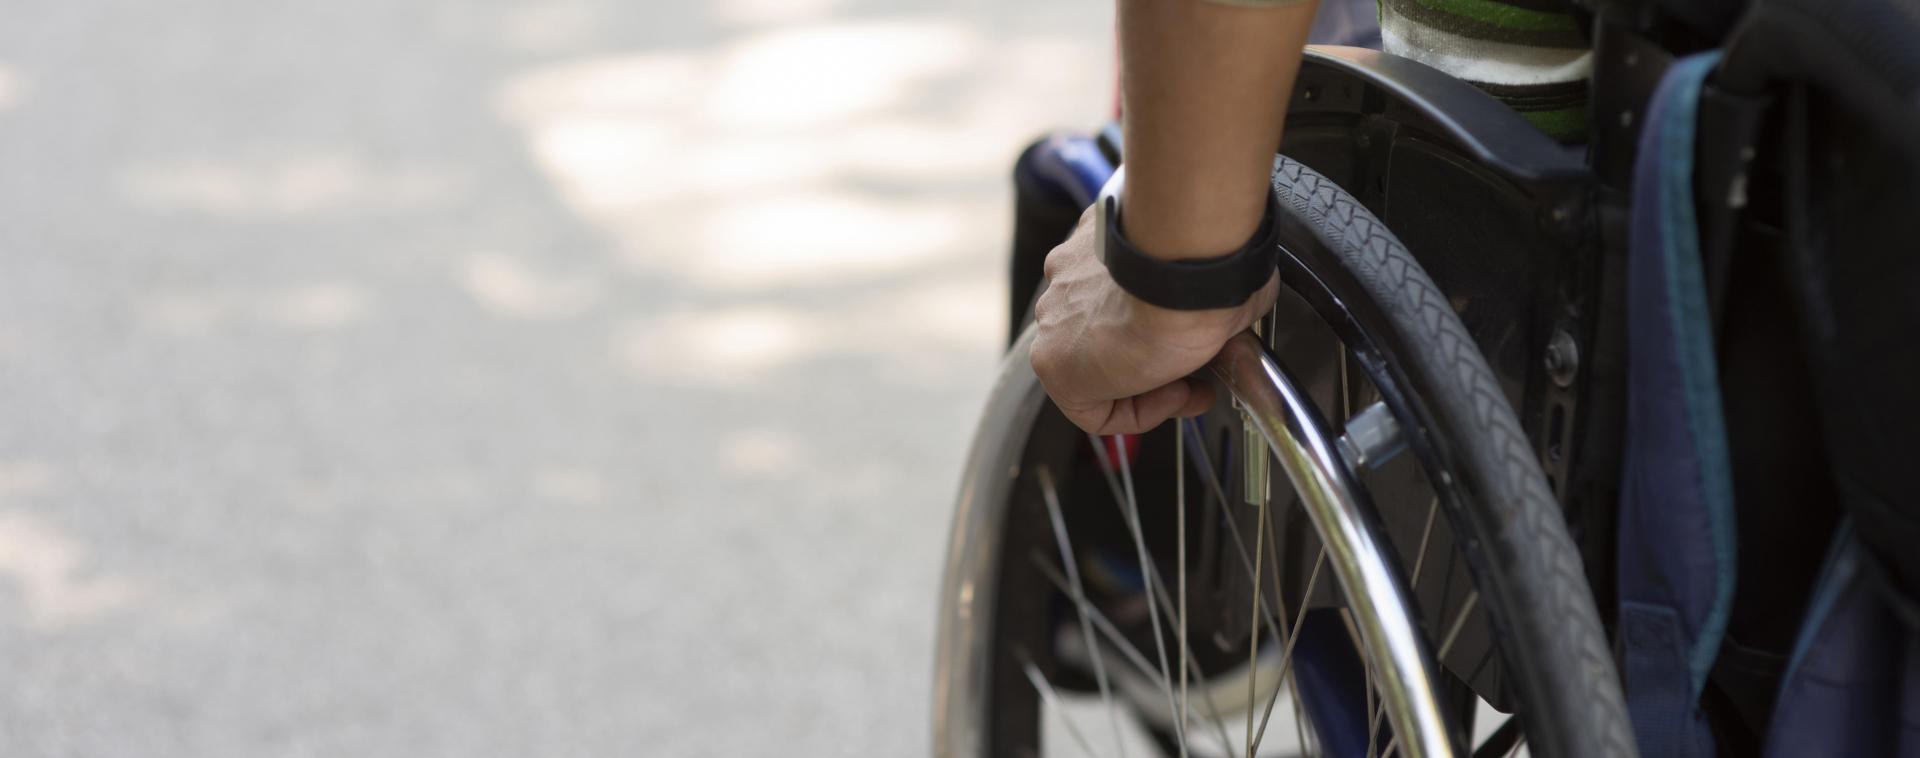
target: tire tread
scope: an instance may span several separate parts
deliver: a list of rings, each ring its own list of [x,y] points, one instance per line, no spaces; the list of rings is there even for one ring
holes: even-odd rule
[[[1535,745],[1535,755],[1628,756],[1637,754],[1618,678],[1581,561],[1558,504],[1501,387],[1452,305],[1402,243],[1370,211],[1332,181],[1284,155],[1276,160],[1272,184],[1283,206],[1306,218],[1401,334],[1402,344],[1415,346],[1404,369],[1435,414],[1480,494],[1468,507],[1485,509],[1481,523],[1494,525],[1487,554],[1513,608],[1495,621],[1517,645],[1531,646],[1535,662],[1569,667],[1556,676],[1536,677],[1543,692],[1525,692],[1535,711],[1528,720],[1531,735],[1540,716],[1549,719],[1553,745]]]

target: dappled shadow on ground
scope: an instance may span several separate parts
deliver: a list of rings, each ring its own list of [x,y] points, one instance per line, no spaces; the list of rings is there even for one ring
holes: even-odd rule
[[[906,754],[922,750],[937,556],[967,426],[992,373],[1002,309],[999,275],[1008,211],[1002,176],[1021,142],[1045,128],[1097,119],[1108,94],[1105,9],[1073,3],[890,4],[840,0],[725,0],[707,5],[599,1],[280,4],[90,0],[24,10],[0,29],[0,373],[0,661],[0,753],[189,755],[764,754]]]
[[[1064,61],[1098,62],[1098,50],[1044,35],[992,35],[960,18],[927,15],[802,23],[742,34],[717,45],[600,57],[548,66],[510,80],[498,101],[504,115],[527,130],[531,155],[571,209],[613,238],[620,260],[638,273],[672,280],[687,297],[678,308],[623,327],[618,351],[638,373],[676,379],[772,369],[825,353],[865,354],[874,360],[989,348],[982,326],[999,318],[1000,296],[989,253],[1005,223],[1000,182],[1012,151],[1052,115],[1086,120],[1098,93],[1085,91],[1089,66],[1060,65]],[[1083,111],[1070,117],[1059,105],[1068,102]]]

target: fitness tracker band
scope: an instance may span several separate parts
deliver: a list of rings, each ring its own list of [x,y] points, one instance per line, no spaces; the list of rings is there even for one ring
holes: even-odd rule
[[[1278,202],[1271,191],[1266,193],[1266,207],[1262,220],[1251,238],[1239,249],[1222,257],[1171,261],[1155,259],[1131,244],[1123,235],[1120,197],[1124,182],[1124,167],[1116,170],[1097,197],[1095,248],[1117,285],[1143,302],[1174,310],[1208,310],[1240,306],[1264,286],[1275,270],[1278,250],[1277,222]]]

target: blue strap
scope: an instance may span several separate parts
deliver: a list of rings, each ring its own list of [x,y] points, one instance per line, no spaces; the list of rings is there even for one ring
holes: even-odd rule
[[[1627,438],[1618,541],[1619,589],[1627,702],[1643,754],[1650,756],[1712,755],[1713,741],[1697,703],[1722,641],[1732,600],[1736,570],[1731,473],[1700,254],[1692,184],[1699,93],[1719,54],[1714,50],[1675,61],[1650,101],[1635,167],[1628,266],[1628,397]]]
[[[1619,632],[1625,649],[1623,677],[1630,683],[1629,713],[1641,751],[1644,756],[1694,756],[1708,758],[1714,754],[1710,731],[1696,706],[1697,695],[1691,692],[1687,672],[1685,634],[1677,613],[1671,607],[1625,602],[1621,606]]]
[[[1865,552],[1855,536],[1851,520],[1842,520],[1815,588],[1774,708],[1764,752],[1768,758],[1794,758],[1807,755],[1913,756],[1920,745],[1904,733],[1920,727],[1903,713],[1920,705],[1912,699],[1920,690],[1920,670],[1910,656],[1918,641],[1896,620],[1885,599],[1865,576]]]

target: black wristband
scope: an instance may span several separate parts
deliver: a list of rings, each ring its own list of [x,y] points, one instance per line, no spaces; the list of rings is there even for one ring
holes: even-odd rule
[[[1118,171],[1098,198],[1096,241],[1100,255],[1114,281],[1127,292],[1145,303],[1175,310],[1209,310],[1240,306],[1265,285],[1275,271],[1278,248],[1277,228],[1278,200],[1268,190],[1262,220],[1250,239],[1236,251],[1216,258],[1169,261],[1152,258],[1130,243],[1122,232],[1119,196],[1123,180]]]

